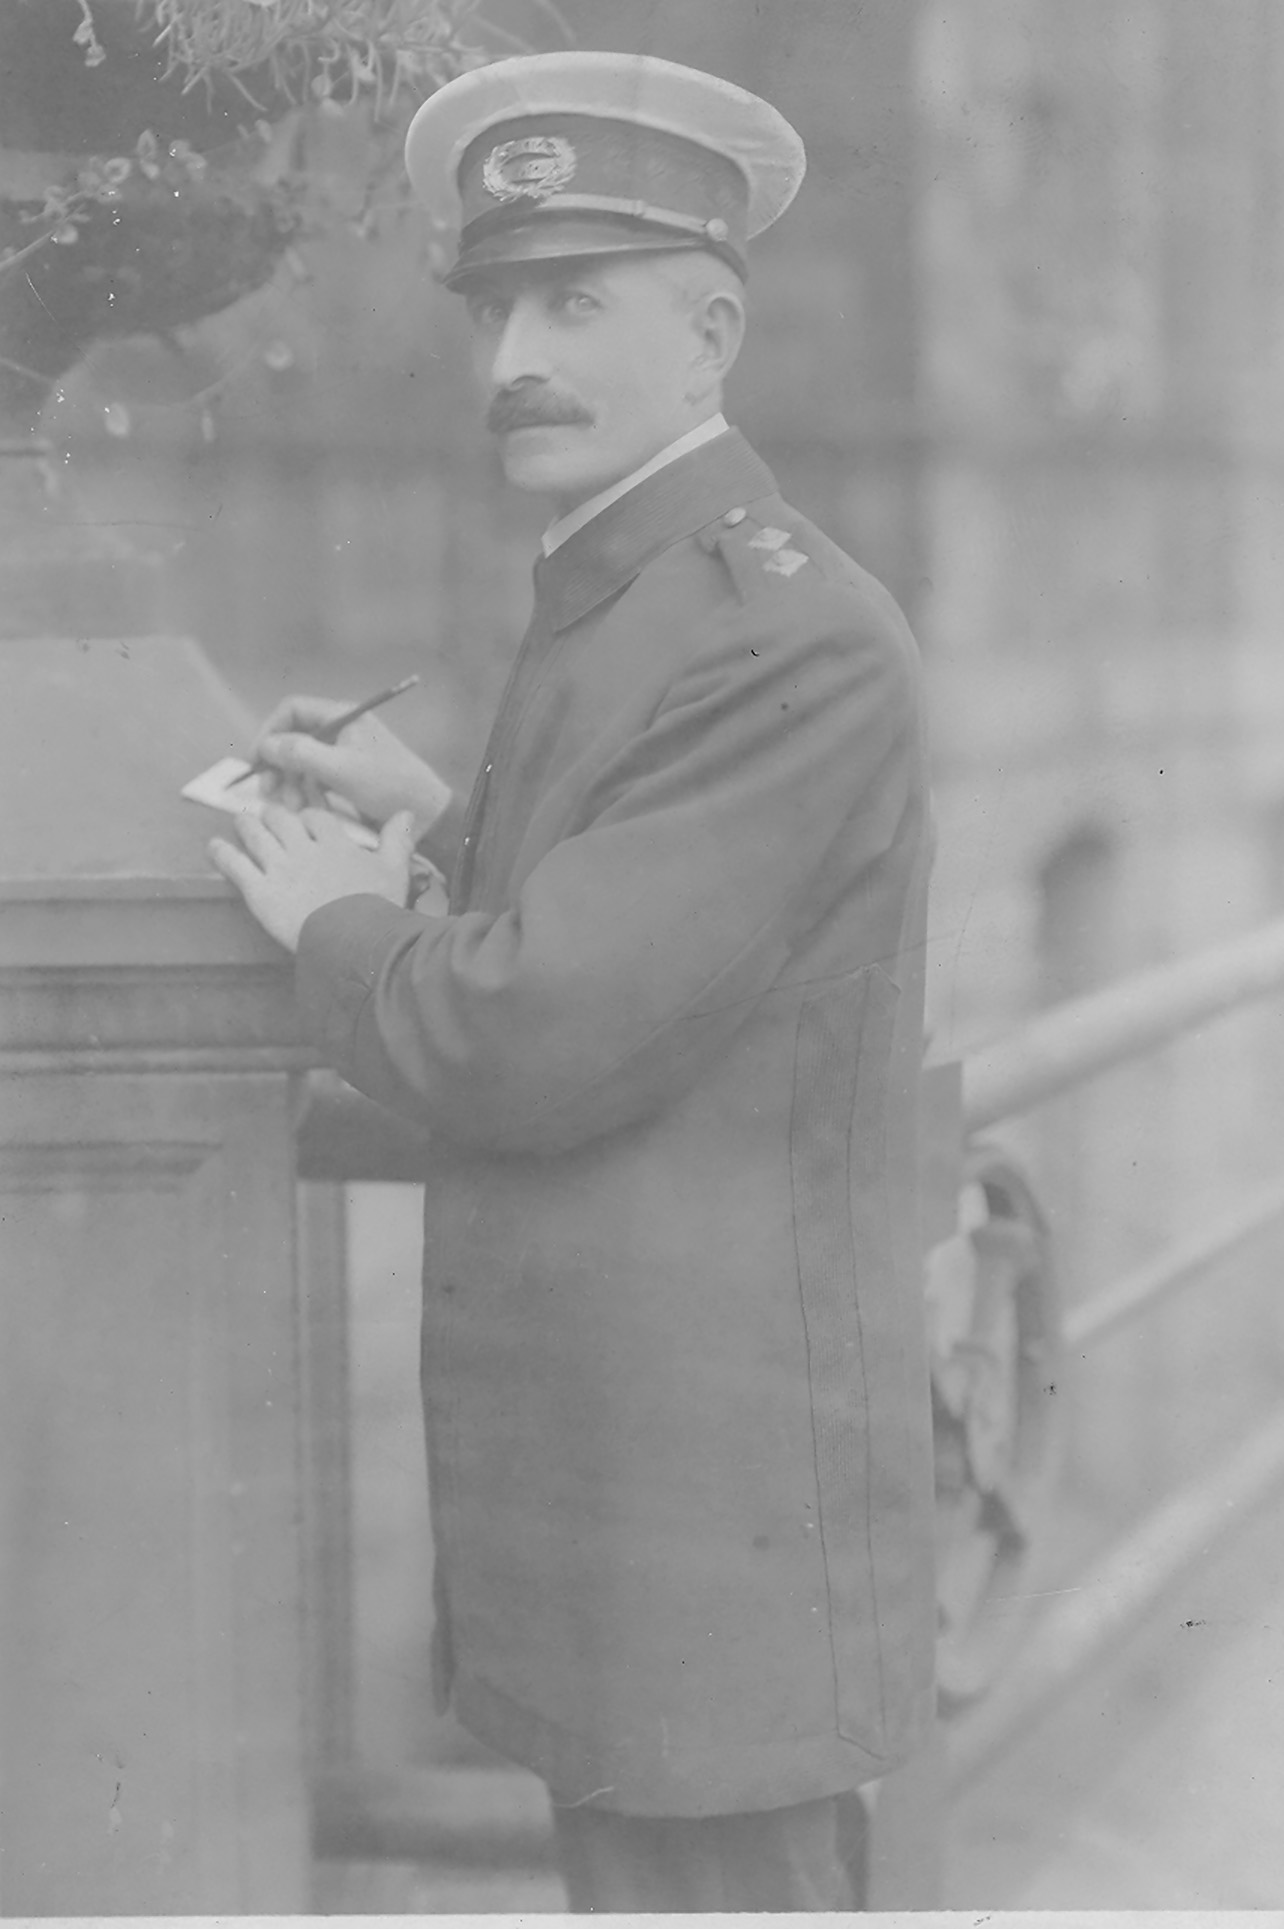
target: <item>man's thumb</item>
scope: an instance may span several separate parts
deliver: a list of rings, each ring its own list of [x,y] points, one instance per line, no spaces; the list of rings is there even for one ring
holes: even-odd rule
[[[337,773],[334,767],[335,752],[333,747],[306,733],[279,733],[264,737],[257,747],[259,756],[287,774],[313,778],[323,783],[334,783]]]
[[[410,810],[401,810],[392,814],[385,822],[380,833],[380,854],[395,863],[408,863],[414,848],[414,813]]]

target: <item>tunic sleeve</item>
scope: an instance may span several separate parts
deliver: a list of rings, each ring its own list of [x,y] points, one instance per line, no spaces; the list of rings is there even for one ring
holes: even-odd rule
[[[912,646],[883,612],[842,585],[816,581],[804,594],[792,585],[715,618],[646,727],[595,777],[571,834],[542,857],[504,912],[429,919],[368,896],[344,898],[312,914],[301,933],[297,970],[304,1020],[329,1062],[366,1094],[463,1144],[521,1153],[555,1153],[655,1113],[692,1084],[781,977],[797,939],[890,848],[919,772]],[[881,960],[854,956],[851,969]]]

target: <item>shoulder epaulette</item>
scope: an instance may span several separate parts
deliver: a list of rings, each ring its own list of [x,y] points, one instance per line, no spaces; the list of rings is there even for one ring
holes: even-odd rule
[[[732,508],[701,532],[701,541],[711,554],[716,553],[721,556],[741,601],[748,601],[761,595],[775,583],[792,578],[812,562],[804,550],[794,547],[788,532],[772,525],[755,522],[744,508]]]

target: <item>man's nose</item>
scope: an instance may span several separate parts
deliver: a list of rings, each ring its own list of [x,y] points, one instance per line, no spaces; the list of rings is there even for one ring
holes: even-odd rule
[[[494,351],[490,373],[492,385],[496,390],[511,388],[523,380],[546,381],[551,374],[550,355],[550,337],[547,324],[534,303],[518,300],[509,311]]]

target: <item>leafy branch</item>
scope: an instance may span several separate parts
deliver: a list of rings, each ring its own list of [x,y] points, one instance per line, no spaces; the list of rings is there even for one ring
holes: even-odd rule
[[[169,75],[180,75],[188,88],[222,77],[261,76],[277,96],[294,105],[329,99],[344,104],[365,99],[380,116],[404,93],[420,99],[446,81],[507,51],[527,51],[525,43],[483,16],[482,0],[133,0],[139,20],[155,25],[157,44],[166,51]],[[78,0],[84,17],[73,38],[86,49],[86,64],[97,65],[105,56],[95,30],[94,11],[111,0]],[[564,38],[569,34],[553,0],[537,1]],[[252,84],[240,83],[253,102]]]

